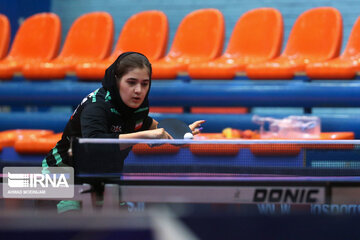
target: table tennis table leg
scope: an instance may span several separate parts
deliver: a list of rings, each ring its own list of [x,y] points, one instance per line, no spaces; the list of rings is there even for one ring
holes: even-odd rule
[[[91,188],[91,185],[89,184],[85,184],[81,185],[75,185],[75,200],[80,201],[82,205],[82,211],[85,212],[92,212],[94,211],[94,207],[92,201],[91,192],[89,192]]]
[[[119,202],[120,198],[119,196],[120,192],[119,187],[117,184],[105,184],[104,190],[103,201],[103,208],[102,208],[104,211],[111,210],[111,211],[120,209],[119,208]]]

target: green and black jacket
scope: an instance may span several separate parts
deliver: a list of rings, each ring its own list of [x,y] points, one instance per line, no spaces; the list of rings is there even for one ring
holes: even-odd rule
[[[124,104],[120,97],[116,82],[115,73],[115,69],[116,63],[126,56],[134,53],[128,52],[120,55],[116,61],[106,70],[104,79],[102,81],[102,87],[89,94],[77,107],[67,124],[65,128],[61,139],[51,151],[47,155],[43,162],[43,167],[60,166],[64,164],[69,166],[73,166],[72,160],[68,153],[71,139],[75,137],[88,138],[118,138],[120,134],[130,133],[149,129],[152,123],[152,118],[148,116],[149,111],[148,96],[148,92],[144,101],[139,108],[135,109],[130,108]],[[123,155],[126,157],[131,148],[125,149]],[[118,169],[121,171],[124,159],[122,159]]]

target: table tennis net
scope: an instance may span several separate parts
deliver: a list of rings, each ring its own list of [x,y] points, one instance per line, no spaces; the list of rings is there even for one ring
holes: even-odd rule
[[[296,140],[188,140],[155,140],[133,139],[126,140],[112,139],[76,139],[72,145],[73,160],[76,174],[128,173],[141,174],[141,173],[152,174],[245,174],[287,175],[306,176],[360,176],[360,140],[308,140],[304,141]]]

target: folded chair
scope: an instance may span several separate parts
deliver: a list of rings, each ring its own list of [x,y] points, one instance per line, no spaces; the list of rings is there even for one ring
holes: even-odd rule
[[[0,145],[4,147],[10,147],[14,146],[15,142],[22,139],[27,138],[33,138],[44,137],[49,136],[54,134],[55,133],[51,130],[45,130],[39,129],[41,130],[31,129],[13,129],[15,130],[10,130],[0,131]]]
[[[253,63],[257,63],[266,61],[278,56],[281,50],[283,35],[283,21],[281,13],[277,10],[272,8],[259,8],[247,12],[240,17],[236,24],[232,34],[227,48],[225,52],[221,57],[211,61],[200,63],[194,63],[189,65],[188,71],[191,78],[196,79],[233,79],[237,72],[244,72],[246,65]]]
[[[10,24],[8,19],[5,15],[1,14],[0,15],[0,59],[3,59],[7,54],[10,41],[10,35],[11,31]]]
[[[178,73],[182,72],[186,72],[189,64],[197,62],[205,62],[213,59],[219,56],[222,52],[224,39],[224,19],[222,13],[216,9],[201,9],[192,12],[184,17],[177,30],[170,50],[166,57],[154,62],[153,63],[153,79],[173,79],[177,77]]]
[[[27,18],[20,27],[15,36],[8,56],[0,62],[0,79],[11,79],[15,72],[19,72],[26,63],[32,64],[53,59],[58,54],[61,38],[61,23],[60,19],[56,14],[50,13],[39,13]]]
[[[37,63],[25,65],[22,72],[25,78],[30,79],[64,79],[69,72],[74,72],[77,64],[88,62],[101,60],[108,56],[110,53],[113,41],[114,31],[114,25],[112,17],[109,13],[103,12],[94,12],[80,16],[72,25],[68,33],[60,55],[52,61],[42,61]]]
[[[168,22],[167,17],[163,12],[155,10],[150,11],[146,11],[138,13],[130,17],[123,27],[114,51],[107,59],[78,64],[76,67],[76,74],[79,79],[96,80],[102,79],[105,73],[105,69],[111,65],[122,52],[133,51],[142,53],[149,58],[150,61],[154,61],[164,56],[166,50],[168,38]]]
[[[57,143],[61,138],[62,137],[62,133],[55,133],[57,134],[52,134],[44,136],[38,135],[40,136],[18,138],[20,139],[15,141],[14,146],[14,148],[17,153],[24,154],[44,154],[48,153],[51,149],[55,147]]]
[[[357,72],[360,71],[360,66],[359,62],[360,58],[360,16],[356,21],[354,25],[345,49],[341,55],[337,58],[322,62],[317,62],[306,65],[306,73],[309,78],[316,79],[350,79],[354,78]]]
[[[340,49],[342,37],[342,20],[340,12],[336,9],[331,7],[320,7],[311,9],[301,14],[296,21],[292,29],[285,49],[281,56],[272,60],[261,63],[248,65],[246,69],[247,76],[252,79],[291,79],[299,72],[304,72],[307,64],[315,62],[328,60],[338,56]]]

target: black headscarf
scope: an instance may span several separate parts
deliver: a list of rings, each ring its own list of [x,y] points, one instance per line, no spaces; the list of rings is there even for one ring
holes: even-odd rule
[[[149,110],[149,105],[148,96],[150,91],[151,83],[151,76],[152,70],[150,64],[149,75],[149,89],[146,95],[142,104],[137,108],[131,108],[125,104],[121,98],[117,84],[116,76],[116,70],[118,63],[124,59],[127,56],[131,54],[138,54],[143,56],[147,59],[143,54],[136,52],[124,52],[117,58],[115,62],[108,67],[105,72],[105,75],[102,81],[102,86],[103,84],[104,89],[110,92],[111,100],[115,106],[116,110],[123,116],[125,117],[126,125],[126,129],[134,129],[136,121],[143,119],[143,120],[148,116]],[[138,110],[145,108],[146,110],[138,112]],[[121,77],[123,76],[118,76]]]

